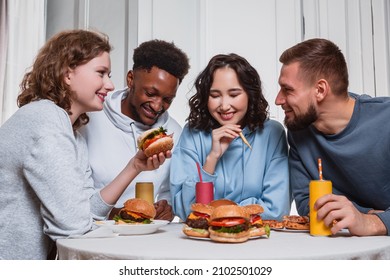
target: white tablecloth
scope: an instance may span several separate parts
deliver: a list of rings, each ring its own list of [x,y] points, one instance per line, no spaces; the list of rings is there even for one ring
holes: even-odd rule
[[[386,236],[366,237],[359,237],[351,236],[347,233],[342,233],[332,237],[314,237],[306,232],[289,232],[271,231],[271,237],[265,238],[253,239],[243,243],[235,244],[218,243],[208,240],[190,239],[182,233],[183,224],[173,223],[161,228],[153,234],[143,235],[121,236],[105,238],[62,239],[57,241],[59,259],[166,259],[170,260],[175,259],[290,259],[390,259],[390,237]]]

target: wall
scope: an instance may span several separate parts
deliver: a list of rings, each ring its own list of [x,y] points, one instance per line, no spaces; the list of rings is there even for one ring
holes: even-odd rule
[[[346,57],[350,74],[350,90],[360,93],[364,92],[377,96],[389,95],[390,89],[389,27],[390,9],[388,0],[274,0],[211,0],[118,0],[114,1],[102,0],[49,0],[48,5],[48,37],[64,28],[87,27],[96,28],[108,34],[115,48],[112,54],[112,76],[117,89],[125,86],[125,75],[132,65],[132,50],[141,42],[155,38],[173,41],[189,55],[191,66],[188,76],[184,79],[170,110],[171,114],[183,125],[188,114],[187,100],[192,94],[191,89],[194,79],[212,56],[218,53],[226,53],[235,52],[246,57],[259,72],[263,82],[265,95],[270,104],[271,117],[283,121],[283,112],[273,104],[278,90],[277,81],[280,69],[279,56],[283,50],[305,39],[316,37],[324,37],[332,40],[339,45]]]
[[[105,33],[109,36],[110,41],[114,48],[111,53],[112,79],[116,88],[120,88],[124,86],[125,82],[125,73],[127,73],[128,62],[129,40],[128,24],[129,18],[129,1],[125,0],[117,0],[113,1],[103,0],[69,0],[65,1],[61,0],[49,0],[47,3],[47,38],[64,29],[85,28],[96,29]]]

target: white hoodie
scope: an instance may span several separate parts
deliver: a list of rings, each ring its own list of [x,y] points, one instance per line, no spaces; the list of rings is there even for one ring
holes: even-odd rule
[[[95,185],[95,188],[100,189],[110,183],[122,170],[137,151],[137,140],[138,136],[148,129],[161,126],[166,129],[168,134],[173,133],[174,144],[176,144],[180,136],[182,128],[166,111],[153,126],[148,126],[134,120],[121,113],[121,102],[126,96],[127,92],[127,88],[110,94],[105,100],[103,110],[98,112],[89,113],[90,122],[80,130],[81,134],[85,137],[88,147],[90,164]],[[127,199],[135,197],[135,183],[145,181],[154,183],[155,202],[165,198],[170,203],[171,199],[169,187],[169,180],[170,160],[168,160],[156,170],[141,172],[133,181],[121,196],[116,205],[117,208],[121,208]]]

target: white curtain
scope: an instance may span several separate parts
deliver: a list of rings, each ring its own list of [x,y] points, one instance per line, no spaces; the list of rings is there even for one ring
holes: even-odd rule
[[[4,88],[5,72],[6,64],[7,44],[8,33],[7,26],[7,18],[6,8],[7,0],[0,0],[0,113],[2,112],[4,95]],[[0,124],[2,123],[1,120],[1,115],[3,114],[0,114]]]
[[[46,0],[1,0],[0,39],[0,56],[1,54],[0,64],[0,124],[4,123],[18,108],[16,101],[20,90],[19,86],[25,73],[30,68],[39,49],[45,41],[45,14]]]

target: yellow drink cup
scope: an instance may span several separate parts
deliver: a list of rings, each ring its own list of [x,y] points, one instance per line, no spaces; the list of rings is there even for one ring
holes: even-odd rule
[[[323,221],[317,221],[317,212],[314,208],[314,205],[318,198],[322,197],[324,195],[332,193],[332,182],[327,180],[311,180],[309,186],[309,195],[310,217],[310,234],[314,236],[327,236],[331,235],[330,228],[325,225]]]
[[[152,182],[137,182],[135,188],[135,196],[136,198],[140,198],[145,200],[152,204],[154,203],[154,186]]]

